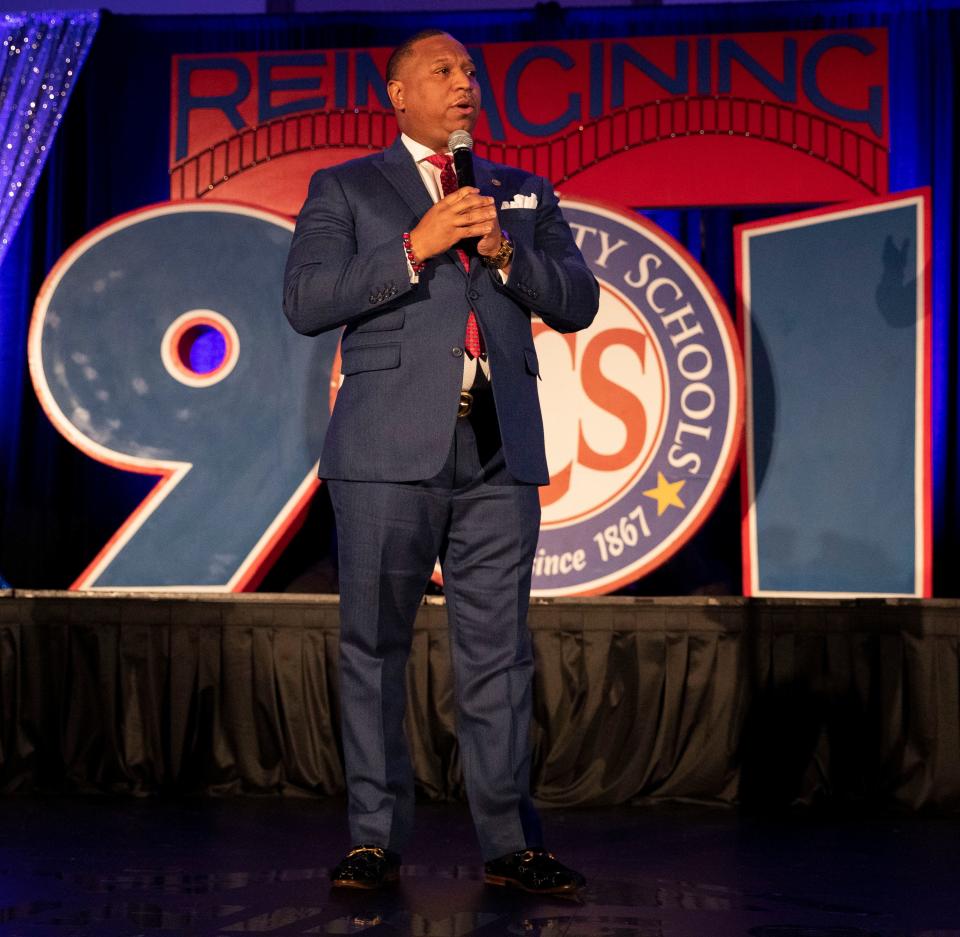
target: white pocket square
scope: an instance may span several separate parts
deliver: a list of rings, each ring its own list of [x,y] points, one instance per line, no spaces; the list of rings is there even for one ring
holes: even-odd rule
[[[501,205],[501,210],[514,209],[535,209],[538,204],[537,194],[523,195],[518,193],[510,201],[504,200]]]

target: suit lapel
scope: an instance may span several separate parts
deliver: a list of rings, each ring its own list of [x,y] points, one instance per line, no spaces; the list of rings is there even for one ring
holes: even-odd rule
[[[496,186],[492,184],[496,173],[496,165],[486,160],[474,157],[474,174],[476,185],[481,195],[494,197],[494,206],[498,209],[503,196],[499,181]],[[471,266],[480,265],[479,258],[472,258]]]
[[[419,171],[399,135],[394,142],[384,153],[383,163],[378,163],[377,167],[388,181],[419,219],[429,210],[433,203],[420,175]]]
[[[496,191],[491,182],[492,176],[492,169],[490,164],[485,160],[474,158],[474,174],[477,187],[482,195],[487,196],[496,196]]]
[[[474,178],[481,195],[494,197],[494,203],[496,208],[498,189],[492,185],[493,171],[493,164],[474,156]],[[480,262],[479,257],[475,254],[470,256],[471,270],[479,268]]]
[[[376,165],[381,172],[419,219],[432,207],[433,202],[425,186],[419,170],[399,135],[394,142],[384,153],[384,161]],[[451,248],[446,254],[465,277],[470,276],[463,266],[455,248]]]

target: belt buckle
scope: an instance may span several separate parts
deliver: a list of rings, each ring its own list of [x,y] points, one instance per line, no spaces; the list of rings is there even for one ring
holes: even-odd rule
[[[474,399],[473,394],[467,391],[461,391],[460,394],[458,410],[458,418],[468,417],[472,410]]]

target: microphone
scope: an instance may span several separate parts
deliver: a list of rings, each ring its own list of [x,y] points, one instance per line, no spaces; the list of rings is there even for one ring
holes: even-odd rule
[[[449,135],[448,146],[452,153],[453,163],[457,178],[459,187],[469,186],[476,187],[472,156],[473,140],[471,134],[464,130],[456,130]]]
[[[456,130],[451,133],[448,139],[448,146],[451,152],[458,185],[461,188],[465,186],[476,187],[472,155],[473,139],[470,133],[464,130]],[[476,254],[479,238],[475,237],[462,238],[458,244],[459,248],[471,254]]]

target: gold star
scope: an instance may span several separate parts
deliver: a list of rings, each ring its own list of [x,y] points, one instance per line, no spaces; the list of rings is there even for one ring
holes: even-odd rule
[[[658,505],[657,512],[658,517],[664,513],[668,506],[674,506],[682,509],[686,507],[679,497],[679,492],[685,483],[685,479],[675,482],[667,482],[663,474],[658,471],[658,482],[656,487],[643,492],[644,495],[656,500]]]

